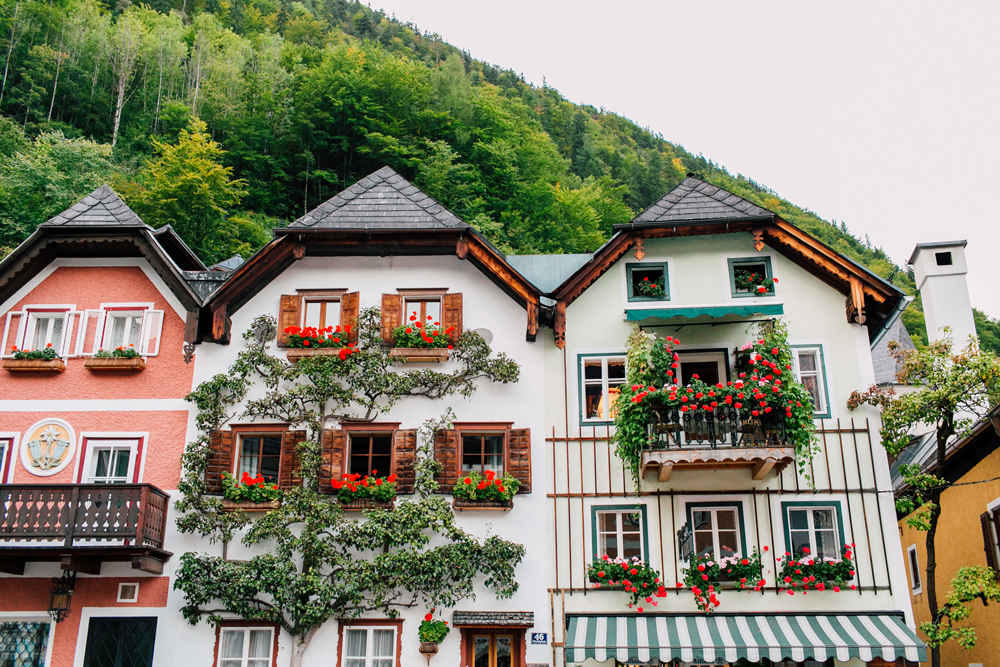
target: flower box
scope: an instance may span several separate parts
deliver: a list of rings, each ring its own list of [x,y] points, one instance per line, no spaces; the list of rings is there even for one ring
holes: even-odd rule
[[[369,509],[385,509],[390,510],[394,508],[395,500],[381,501],[370,498],[361,498],[346,502],[340,502],[341,509],[345,511],[361,511]]]
[[[222,499],[222,509],[225,513],[240,510],[251,512],[264,512],[276,509],[280,506],[280,500],[273,500],[268,502],[258,503],[247,501],[235,501],[227,499]]]
[[[60,358],[55,359],[4,359],[1,366],[9,372],[64,372],[66,368],[65,360]]]
[[[453,508],[459,511],[499,511],[506,512],[512,509],[513,501],[511,500],[504,501],[500,500],[472,500],[456,498],[453,501]]]
[[[339,356],[342,348],[326,347],[328,348],[290,348],[286,353],[286,358],[290,363],[295,364],[304,358],[330,356]]]
[[[405,362],[413,362],[436,363],[447,361],[449,357],[449,350],[445,348],[392,348],[390,351],[390,356],[400,359]]]
[[[119,371],[123,370],[136,371],[143,371],[146,367],[146,361],[141,357],[124,358],[118,357],[92,357],[84,360],[83,367],[93,371]]]

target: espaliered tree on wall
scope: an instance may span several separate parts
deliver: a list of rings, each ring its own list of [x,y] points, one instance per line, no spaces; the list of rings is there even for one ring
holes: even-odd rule
[[[505,383],[517,382],[520,367],[503,354],[492,356],[489,346],[474,332],[465,332],[457,341],[453,356],[460,368],[449,373],[427,370],[394,371],[395,362],[379,344],[379,309],[368,309],[359,314],[358,345],[352,354],[305,358],[293,366],[267,352],[276,333],[274,318],[260,316],[243,336],[245,344],[229,371],[201,384],[188,398],[197,405],[199,436],[184,453],[178,528],[223,543],[223,556],[184,553],[175,585],[186,597],[182,613],[193,625],[203,617],[214,620],[224,613],[278,624],[294,637],[290,666],[299,667],[314,634],[329,618],[350,619],[375,610],[394,618],[401,609],[418,606],[447,607],[474,596],[476,583],[482,583],[500,598],[511,597],[518,588],[513,571],[524,555],[523,546],[492,536],[480,541],[455,525],[452,508],[436,495],[439,466],[433,459],[435,434],[450,427],[450,409],[440,419],[427,421],[420,433],[422,442],[399,475],[407,491],[416,491],[417,499],[401,501],[393,510],[370,509],[361,521],[346,517],[336,497],[325,492],[332,475],[324,450],[327,421],[349,419],[358,411],[370,420],[406,397],[440,398],[451,395],[471,396],[480,380]],[[280,505],[253,521],[242,511],[224,512],[211,462],[220,427],[237,416],[290,423],[297,431],[289,440],[296,444],[281,468],[290,472]],[[260,551],[248,560],[227,560],[225,547],[242,531],[242,544]]]

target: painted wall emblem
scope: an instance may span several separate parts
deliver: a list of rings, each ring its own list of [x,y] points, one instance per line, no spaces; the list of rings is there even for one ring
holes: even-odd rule
[[[65,421],[58,419],[46,419],[35,424],[27,431],[21,445],[21,463],[27,471],[37,476],[51,476],[61,471],[72,461],[75,450],[75,435],[71,426]]]

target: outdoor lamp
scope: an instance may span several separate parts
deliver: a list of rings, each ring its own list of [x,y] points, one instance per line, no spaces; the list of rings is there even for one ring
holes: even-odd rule
[[[57,623],[63,621],[69,614],[71,610],[71,598],[75,585],[76,571],[64,572],[61,578],[54,578],[48,611],[50,616]]]

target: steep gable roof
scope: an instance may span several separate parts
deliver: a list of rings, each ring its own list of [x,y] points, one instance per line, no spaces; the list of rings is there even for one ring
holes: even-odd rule
[[[469,229],[470,226],[387,166],[364,178],[293,222],[285,229],[292,231],[307,228],[317,229],[376,230],[386,231],[443,229],[452,230]]]
[[[681,221],[714,220],[735,218],[772,217],[772,213],[732,193],[691,176],[688,176],[678,185],[632,220],[632,223],[663,223]]]
[[[137,214],[129,208],[106,183],[73,206],[42,224],[41,227],[71,226],[106,226],[110,225],[133,226],[146,226]]]

